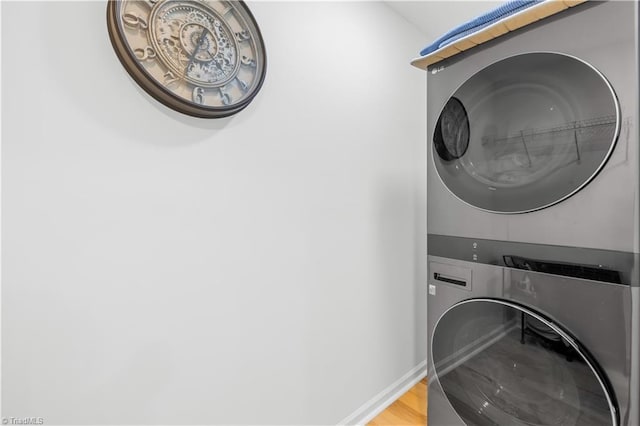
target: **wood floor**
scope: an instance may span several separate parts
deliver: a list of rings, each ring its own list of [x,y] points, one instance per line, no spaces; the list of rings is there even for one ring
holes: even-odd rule
[[[368,425],[374,426],[391,425],[406,425],[425,426],[427,420],[426,415],[427,411],[426,384],[426,377],[407,392],[371,421]]]

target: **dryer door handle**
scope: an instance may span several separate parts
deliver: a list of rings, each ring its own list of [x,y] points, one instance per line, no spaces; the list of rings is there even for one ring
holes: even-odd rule
[[[466,281],[448,277],[443,275],[439,273],[434,273],[434,279],[438,281],[444,282],[461,286],[466,287],[467,284]]]

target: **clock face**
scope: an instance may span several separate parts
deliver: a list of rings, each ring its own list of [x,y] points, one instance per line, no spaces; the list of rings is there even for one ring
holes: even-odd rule
[[[110,37],[118,56],[126,69],[142,88],[155,98],[171,108],[180,112],[199,117],[212,118],[228,116],[245,108],[255,96],[263,83],[266,69],[266,54],[261,34],[255,20],[244,2],[235,0],[175,0],[111,0],[108,5],[107,18]]]

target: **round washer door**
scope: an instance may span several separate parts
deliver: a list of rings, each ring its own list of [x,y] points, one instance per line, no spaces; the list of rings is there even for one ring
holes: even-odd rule
[[[431,345],[435,373],[446,397],[457,414],[467,425],[499,425],[522,426],[526,425],[593,426],[618,425],[618,412],[615,399],[607,378],[591,355],[571,336],[559,326],[540,314],[519,305],[496,299],[470,299],[454,305],[440,318],[434,329]]]
[[[471,77],[455,91],[442,108],[433,133],[433,158],[438,175],[449,190],[462,201],[483,210],[499,213],[523,213],[548,207],[576,193],[593,179],[608,159],[616,143],[620,126],[620,110],[614,91],[604,76],[589,64],[573,57],[556,53],[528,53],[507,58],[488,66]]]

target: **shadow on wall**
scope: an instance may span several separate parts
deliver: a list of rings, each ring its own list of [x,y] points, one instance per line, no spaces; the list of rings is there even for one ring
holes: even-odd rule
[[[414,332],[414,342],[416,342],[414,353],[417,360],[428,358],[427,349],[427,303],[428,293],[427,256],[427,236],[426,207],[426,174],[421,173],[419,178],[422,183],[414,189],[413,198],[416,203],[414,207],[415,216],[414,223],[413,269],[414,273],[414,307],[416,314],[416,328]],[[426,159],[426,153],[421,157]],[[422,170],[426,171],[426,164]]]
[[[45,33],[57,35],[43,39],[48,57],[43,60],[44,70],[51,75],[62,90],[67,94],[83,113],[89,116],[103,127],[121,134],[125,138],[156,145],[177,147],[201,142],[229,126],[235,121],[243,121],[242,115],[218,119],[202,119],[181,114],[166,107],[147,94],[128,74],[118,59],[109,39],[106,21],[106,2],[54,2],[42,4],[41,22]],[[65,48],[61,43],[70,45]],[[51,107],[56,107],[52,101]]]
[[[377,232],[377,270],[375,274],[383,288],[379,294],[384,296],[379,305],[385,307],[377,320],[380,332],[377,350],[389,353],[389,358],[393,359],[411,354],[416,358],[411,361],[414,366],[421,362],[420,350],[415,346],[418,341],[414,336],[420,327],[416,322],[419,305],[426,303],[424,288],[416,271],[414,249],[415,245],[414,224],[417,202],[414,191],[407,184],[411,182],[403,172],[379,181],[377,193],[378,207],[376,222]],[[413,325],[412,329],[403,330],[403,335],[398,335],[398,330],[392,326],[399,318],[405,316],[403,323]],[[391,257],[389,247],[399,248]],[[416,300],[414,305],[406,305],[409,300]],[[409,352],[407,346],[413,346]],[[396,372],[400,375],[407,372]]]

